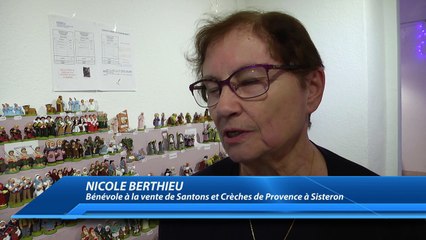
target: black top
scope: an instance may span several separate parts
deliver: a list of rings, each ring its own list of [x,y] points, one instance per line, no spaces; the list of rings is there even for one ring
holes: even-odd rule
[[[326,162],[329,177],[330,176],[377,176],[377,174],[362,166],[348,160],[326,149],[319,146],[316,146],[323,156]],[[239,176],[239,164],[234,162],[230,158],[226,158],[211,166],[193,175],[214,176]]]
[[[384,239],[407,239],[411,240],[416,239],[426,240],[426,220],[418,220],[358,219],[296,219],[292,228],[286,240],[311,240],[315,239],[322,240],[335,240],[355,239],[362,240],[369,239],[373,240]],[[184,220],[161,220],[159,231],[159,240],[228,240],[254,240],[252,234],[250,224],[248,219],[217,219],[213,220],[207,219],[188,219]],[[377,176],[377,174],[362,166],[348,160],[324,148],[317,146],[324,158],[327,166],[329,176]],[[292,220],[286,219],[254,219],[252,225],[256,240],[283,240],[291,224]],[[198,176],[239,176],[239,164],[234,162],[230,158],[226,158],[197,173]]]

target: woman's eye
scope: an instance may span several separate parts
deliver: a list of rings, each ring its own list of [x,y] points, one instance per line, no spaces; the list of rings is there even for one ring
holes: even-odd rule
[[[217,87],[215,88],[208,88],[207,90],[207,94],[215,94],[219,92],[219,88]]]
[[[248,86],[256,84],[259,84],[261,82],[260,79],[256,78],[248,78],[250,79],[246,79],[239,81],[238,86],[241,87]]]

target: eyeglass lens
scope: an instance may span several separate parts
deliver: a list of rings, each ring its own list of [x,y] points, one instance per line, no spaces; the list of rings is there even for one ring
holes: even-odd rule
[[[267,69],[263,66],[252,66],[254,67],[244,68],[233,73],[228,79],[221,81],[214,79],[205,79],[197,82],[193,89],[193,95],[198,104],[203,107],[210,107],[215,105],[218,103],[221,93],[223,85],[228,85],[235,94],[241,98],[245,99],[257,97],[267,92],[269,86]]]

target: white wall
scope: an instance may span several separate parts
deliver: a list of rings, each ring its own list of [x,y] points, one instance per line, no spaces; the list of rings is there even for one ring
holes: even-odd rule
[[[0,21],[2,26],[0,42],[0,76],[1,86],[0,103],[7,103],[30,104],[41,112],[45,112],[44,105],[55,101],[58,95],[62,95],[66,99],[73,97],[84,99],[95,98],[99,103],[101,110],[105,111],[112,117],[124,109],[128,109],[131,127],[137,127],[137,118],[140,112],[144,111],[148,127],[152,127],[152,119],[155,112],[164,112],[168,116],[175,112],[187,112],[204,111],[195,104],[187,86],[193,81],[192,74],[184,59],[184,53],[190,49],[191,43],[197,20],[203,13],[211,11],[210,1],[177,1],[169,0],[151,1],[79,0],[42,0],[38,1],[10,0],[1,0],[0,5]],[[75,13],[75,18],[90,22],[100,23],[112,26],[116,24],[119,30],[121,25],[133,34],[133,53],[135,78],[137,83],[137,91],[124,93],[116,92],[52,92],[50,35],[48,25],[48,14],[72,17]],[[222,8],[235,8],[232,0],[228,5],[222,4]]]
[[[313,126],[310,133],[311,137],[315,142],[328,148],[381,174],[392,175],[401,174],[398,166],[399,152],[399,107],[398,50],[397,19],[397,8],[396,1],[371,1],[347,0],[343,1],[335,0],[275,1],[271,0],[261,3],[267,6],[269,10],[284,10],[300,19],[304,23],[323,58],[326,71],[326,89],[322,104],[318,110],[313,116]],[[247,1],[252,7],[260,7],[258,1]]]
[[[101,108],[111,116],[124,109],[129,110],[131,124],[135,127],[137,116],[141,111],[145,112],[149,126],[154,112],[164,112],[168,115],[174,112],[189,112],[202,111],[194,103],[186,87],[193,79],[183,57],[184,52],[190,49],[192,36],[195,30],[196,23],[203,13],[215,10],[222,12],[246,6],[269,10],[282,10],[294,15],[304,23],[322,55],[326,69],[327,83],[323,103],[313,117],[313,127],[310,133],[311,137],[316,143],[332,150],[381,174],[394,175],[399,173],[398,164],[399,149],[398,144],[398,107],[397,50],[396,0],[363,1],[359,0],[308,0],[218,1],[197,0],[185,1],[137,1],[125,0],[121,1],[105,0],[85,1],[81,0],[67,1],[50,0],[38,1],[7,0],[0,3],[0,21],[3,25],[0,47],[0,77],[2,85],[0,102],[25,104],[30,102],[32,106],[41,106],[55,100],[59,94],[51,91],[51,73],[50,44],[47,15],[54,14],[69,16],[76,12],[76,18],[100,23],[121,25],[132,30],[134,41],[133,45],[135,62],[134,67],[138,88],[136,93],[60,93],[66,97],[88,98],[92,96],[99,101]],[[28,92],[33,93],[35,97],[29,97]]]

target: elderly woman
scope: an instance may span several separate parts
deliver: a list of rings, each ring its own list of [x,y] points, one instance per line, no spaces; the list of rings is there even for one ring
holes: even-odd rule
[[[199,105],[208,109],[220,135],[222,143],[229,157],[201,171],[196,175],[261,176],[316,176],[339,175],[354,176],[358,175],[373,176],[377,174],[318,145],[309,140],[308,130],[311,125],[310,116],[320,105],[325,85],[324,67],[320,56],[306,29],[297,19],[286,14],[274,12],[241,11],[224,18],[215,18],[210,20],[198,31],[195,41],[195,55],[189,59],[194,65],[200,79],[189,86],[192,94]],[[415,227],[410,231],[403,231],[408,226],[416,226],[422,223],[394,222],[382,220],[305,220],[301,219],[255,220],[209,220],[161,221],[159,235],[160,239],[345,239],[355,237],[359,239],[395,239],[396,233],[407,238],[408,234],[415,234]]]

